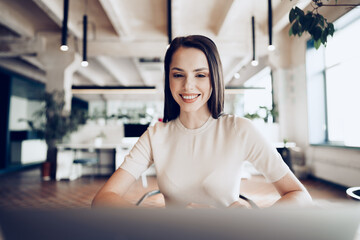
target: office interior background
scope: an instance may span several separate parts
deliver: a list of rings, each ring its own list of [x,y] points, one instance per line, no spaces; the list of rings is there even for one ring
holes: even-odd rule
[[[89,0],[68,1],[67,11],[63,0],[0,0],[0,72],[1,90],[0,153],[0,173],[3,177],[32,168],[42,168],[46,158],[47,145],[42,135],[32,129],[29,123],[40,126],[44,119],[37,118],[33,115],[44,107],[44,92],[64,91],[65,103],[64,112],[85,111],[87,117],[77,130],[64,138],[59,144],[57,155],[58,173],[57,180],[78,178],[83,174],[91,174],[91,169],[81,169],[81,174],[70,173],[74,152],[65,150],[76,144],[103,146],[116,146],[117,157],[103,155],[109,163],[118,166],[131,146],[134,136],[125,134],[125,125],[151,125],[162,119],[164,74],[163,67],[164,55],[170,40],[177,36],[193,34],[203,34],[214,40],[218,47],[223,65],[226,90],[225,109],[227,113],[250,118],[273,143],[290,149],[292,167],[299,178],[315,177],[340,186],[351,187],[360,186],[360,94],[359,68],[360,64],[360,7],[339,6],[318,8],[318,12],[335,25],[334,37],[329,37],[326,46],[322,45],[316,50],[309,34],[305,33],[301,36],[289,36],[289,11],[296,6],[305,11],[313,11],[314,5],[313,1],[265,0],[248,1],[240,0],[135,0],[131,1]],[[100,173],[111,174],[115,166],[101,168]],[[349,0],[347,4],[359,4],[359,1]],[[64,31],[64,19],[68,25]],[[337,4],[332,0],[326,4]],[[268,11],[271,2],[271,15]]]

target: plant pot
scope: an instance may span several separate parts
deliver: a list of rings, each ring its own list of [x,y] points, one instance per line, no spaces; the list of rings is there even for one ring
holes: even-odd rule
[[[42,176],[42,180],[45,181],[50,181],[51,179],[51,163],[49,162],[44,162],[42,165],[42,172],[41,170]]]

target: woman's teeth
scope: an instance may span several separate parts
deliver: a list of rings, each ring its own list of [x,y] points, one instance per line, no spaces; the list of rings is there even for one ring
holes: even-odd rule
[[[193,99],[199,96],[197,95],[192,95],[188,96],[182,96],[182,98],[187,99]]]

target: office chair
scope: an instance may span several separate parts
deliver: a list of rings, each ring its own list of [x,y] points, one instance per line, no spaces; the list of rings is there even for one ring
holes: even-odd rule
[[[143,195],[138,201],[136,204],[136,206],[140,206],[143,201],[147,198],[161,193],[160,190],[154,190],[149,192],[148,192]],[[255,202],[248,198],[243,195],[242,196],[240,193],[239,198],[244,200],[248,202],[254,210],[255,209],[259,209],[259,208]]]
[[[99,170],[100,164],[99,166],[100,152],[97,148],[96,150],[92,149],[74,149],[75,153],[73,161],[73,164],[77,165],[78,164],[84,166],[91,167],[93,168],[92,177],[92,178],[100,172]],[[97,155],[92,155],[95,153]]]
[[[350,187],[352,188],[348,188],[346,191],[346,192],[348,196],[349,197],[355,200],[356,200],[360,201],[360,187]]]

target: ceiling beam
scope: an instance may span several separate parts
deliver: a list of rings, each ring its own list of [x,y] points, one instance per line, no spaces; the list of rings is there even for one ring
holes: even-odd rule
[[[147,78],[141,67],[139,62],[137,58],[132,58],[132,61],[135,67],[136,70],[137,68],[137,71],[140,77],[142,82],[146,85],[150,85],[149,81],[147,81]]]
[[[234,86],[244,86],[244,84],[257,74],[264,69],[264,68],[269,67],[268,56],[264,56],[259,58],[259,64],[256,66],[252,66],[252,65],[248,63],[244,69],[240,72],[241,75],[239,79],[233,79],[229,85]]]
[[[27,39],[14,39],[9,41],[7,40],[0,40],[1,47],[0,50],[0,57],[16,57],[24,55],[35,55],[39,52],[45,49],[45,41],[43,38],[37,37],[39,38]]]
[[[19,9],[17,5],[16,1],[0,1],[0,23],[10,29],[14,32],[23,37],[26,37],[31,38],[35,36],[35,31],[34,27],[31,22],[30,20],[25,17],[25,14],[22,14],[23,9]]]
[[[129,84],[124,78],[120,77],[124,75],[119,67],[111,58],[103,56],[100,56],[96,58],[96,59],[101,66],[108,72],[109,72],[112,77],[117,80],[120,84],[125,85],[129,85]]]
[[[252,58],[251,54],[248,54],[240,61],[233,64],[229,71],[228,70],[226,76],[224,76],[224,85],[226,85],[230,83],[233,79],[236,72],[240,71],[241,68],[250,62]]]
[[[39,61],[37,57],[32,56],[28,56],[24,55],[23,56],[19,57],[23,60],[27,62],[40,69],[46,71],[43,69],[45,69],[44,65]]]
[[[78,73],[75,73],[73,74],[72,85],[88,85],[92,83],[91,81],[82,75]]]
[[[227,23],[235,16],[238,14],[239,10],[239,0],[232,0],[230,1],[224,1],[223,5],[222,3],[223,8],[219,18],[214,26],[213,30],[215,34],[215,35],[219,36],[222,32]]]
[[[174,38],[178,36],[181,31],[181,26],[180,22],[181,18],[182,15],[180,10],[181,8],[182,0],[172,0],[171,7],[172,8],[168,10],[170,11],[171,9],[171,22],[172,38]]]
[[[107,0],[100,0],[100,2],[110,21],[116,32],[122,39],[126,39],[129,40],[133,38],[133,37],[129,28],[129,26],[126,22],[123,16],[123,14],[121,14],[119,6],[120,2],[121,1]]]
[[[106,85],[105,84],[105,81],[103,80],[104,76],[100,73],[98,71],[94,70],[89,66],[90,67],[79,67],[77,70],[78,73],[89,80],[90,81],[97,85],[102,86]]]
[[[167,41],[138,41],[134,42],[114,41],[88,41],[88,56],[93,57],[107,55],[105,56],[124,57],[148,57],[152,58],[157,57],[162,58],[165,54],[167,45]],[[219,51],[221,55],[244,57],[249,50],[248,48],[248,44],[243,42],[217,42],[217,46]],[[79,41],[79,47],[82,47]]]
[[[37,80],[43,83],[46,83],[46,79],[45,72],[39,69],[37,69],[32,66],[31,65],[13,58],[0,58],[0,67],[2,67],[9,70],[29,78],[32,79]]]
[[[33,0],[38,6],[41,9],[60,27],[62,27],[63,9],[63,1],[58,1],[38,0]],[[71,34],[81,39],[82,37],[82,28],[78,23],[74,23],[69,17],[68,22],[68,29]],[[76,10],[74,9],[68,9],[70,10],[68,11],[76,14]]]

